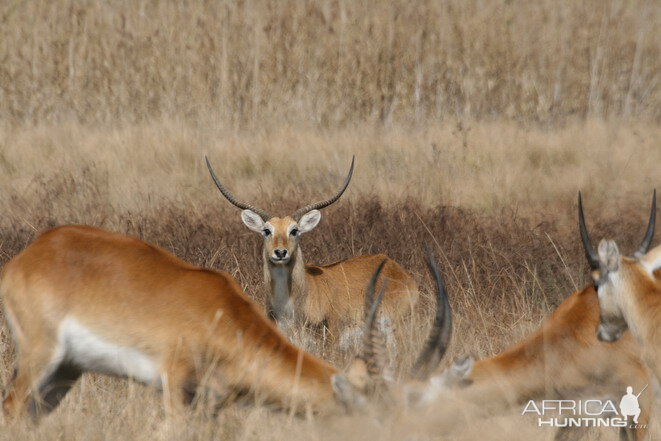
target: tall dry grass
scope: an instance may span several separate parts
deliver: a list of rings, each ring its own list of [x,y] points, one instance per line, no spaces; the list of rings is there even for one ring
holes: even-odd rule
[[[653,0],[617,1],[586,0],[495,1],[457,0],[409,2],[405,0],[206,1],[196,2],[36,0],[2,2],[0,11],[0,119],[17,123],[74,121],[88,123],[138,122],[158,117],[252,126],[290,124],[320,126],[352,125],[359,121],[426,122],[461,118],[500,119],[504,117],[520,121],[554,121],[574,117],[634,117],[658,122],[660,117],[659,3]]]
[[[525,127],[509,122],[447,124],[416,128],[405,127],[377,128],[368,127],[326,130],[281,128],[272,130],[228,131],[214,126],[198,127],[175,121],[157,121],[125,127],[86,127],[72,123],[60,126],[0,127],[0,203],[7,219],[23,218],[32,224],[45,214],[60,221],[112,224],[112,216],[128,213],[150,213],[170,203],[193,210],[213,204],[227,216],[237,216],[216,192],[203,161],[207,153],[224,183],[238,195],[281,215],[298,207],[281,203],[286,200],[311,200],[335,191],[346,174],[353,154],[357,157],[355,177],[343,201],[369,196],[387,204],[413,200],[427,206],[451,205],[492,214],[506,209],[544,223],[554,214],[575,224],[573,205],[578,190],[584,190],[588,206],[598,213],[614,215],[620,212],[619,199],[646,203],[659,177],[661,128],[654,124],[590,121],[553,129]],[[85,209],[91,200],[103,210]],[[45,205],[34,205],[35,198]]]
[[[346,201],[329,210],[317,231],[304,238],[302,244],[310,261],[327,261],[358,253],[386,252],[410,269],[422,286],[423,298],[411,321],[400,326],[398,333],[405,343],[399,345],[395,366],[400,376],[404,374],[417,354],[429,323],[431,284],[423,265],[421,244],[429,243],[437,255],[449,289],[455,318],[454,339],[445,363],[460,355],[489,356],[503,349],[535,329],[543,318],[577,286],[582,286],[586,277],[582,253],[574,231],[553,220],[543,225],[535,225],[510,213],[488,216],[452,207],[430,207],[404,202],[388,207],[370,199],[360,198],[355,201]],[[0,439],[133,439],[177,440],[182,439],[359,439],[379,437],[385,439],[496,439],[544,439],[552,436],[551,430],[535,428],[532,422],[521,417],[517,408],[489,418],[472,416],[472,412],[448,404],[441,415],[406,413],[385,421],[375,421],[363,415],[336,419],[291,419],[285,414],[273,413],[261,408],[230,407],[215,418],[203,412],[193,414],[180,421],[166,419],[162,412],[161,396],[155,391],[124,380],[112,380],[100,375],[87,375],[60,407],[37,428],[21,423],[4,427]],[[114,218],[112,229],[132,234],[161,245],[190,262],[228,271],[237,278],[250,296],[261,300],[264,295],[259,258],[260,239],[241,225],[236,212],[234,217],[217,216],[220,210],[212,205],[195,212],[171,204],[150,215],[126,214]],[[595,236],[615,234],[626,243],[634,243],[643,232],[637,207],[624,203],[621,218],[609,219],[593,216]],[[18,218],[12,226],[0,229],[3,261],[20,250],[36,233]],[[7,334],[2,332],[3,357],[0,363],[0,384],[6,385],[12,373],[13,353]],[[90,199],[87,209],[102,213],[104,208]],[[46,218],[33,220],[41,227],[58,221]],[[331,352],[323,355],[337,363],[342,358]],[[605,439],[614,439],[613,431],[604,430]]]

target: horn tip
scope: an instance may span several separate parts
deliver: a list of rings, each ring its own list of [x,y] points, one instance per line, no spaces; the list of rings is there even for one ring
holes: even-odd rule
[[[213,168],[207,155],[205,154],[204,156],[206,165],[209,171],[213,174],[215,174],[215,172],[213,170]]]

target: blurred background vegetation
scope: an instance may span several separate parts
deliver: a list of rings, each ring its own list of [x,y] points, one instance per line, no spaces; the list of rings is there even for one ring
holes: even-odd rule
[[[367,122],[400,123],[426,123],[458,119],[511,120],[522,122],[554,122],[572,118],[603,117],[635,118],[658,122],[661,118],[660,4],[653,0],[611,1],[535,0],[444,0],[365,0],[137,1],[35,0],[31,1],[5,1],[0,4],[0,120],[6,123],[32,124],[41,122],[132,123],[164,117],[190,121],[256,126],[287,123],[331,127]]]

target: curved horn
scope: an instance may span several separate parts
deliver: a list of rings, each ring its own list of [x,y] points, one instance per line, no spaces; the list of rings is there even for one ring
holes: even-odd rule
[[[654,189],[651,209],[650,216],[646,233],[643,240],[636,251],[635,256],[642,256],[648,252],[653,238],[655,228],[656,206],[656,189]]]
[[[269,213],[265,211],[248,204],[240,201],[227,190],[221,183],[214,171],[207,156],[205,154],[205,159],[207,167],[215,184],[219,190],[228,201],[237,207],[241,209],[247,209],[252,211],[256,213],[262,217],[266,221],[273,217]]]
[[[431,330],[423,349],[413,367],[410,375],[414,378],[423,380],[428,378],[432,371],[441,361],[446,351],[451,337],[452,329],[452,314],[446,289],[443,280],[436,263],[428,247],[426,250],[426,262],[429,270],[435,280],[437,292],[436,298],[437,306],[435,319]]]
[[[364,319],[366,323],[370,312],[374,304],[374,294],[377,281],[388,259],[383,259],[379,265],[373,273],[369,281],[365,294],[364,311],[365,315]]]
[[[592,271],[598,270],[600,266],[599,261],[598,255],[591,244],[590,240],[585,223],[584,212],[583,214],[582,198],[580,190],[578,196],[578,205],[579,223],[579,227],[581,238],[585,253],[586,258]]]
[[[384,259],[373,273],[367,288],[365,295],[365,323],[363,347],[363,353],[362,357],[365,361],[369,376],[374,379],[382,379],[382,375],[385,367],[386,361],[385,341],[381,332],[376,325],[376,319],[378,312],[387,284],[387,279],[382,285],[376,297],[374,297],[375,286],[379,276],[388,259]]]
[[[294,219],[298,219],[304,214],[312,210],[317,209],[321,209],[326,207],[337,201],[342,195],[348,186],[352,177],[354,167],[355,155],[352,158],[352,160],[349,172],[342,186],[338,192],[331,198],[327,200],[314,203],[298,209],[290,216]]]

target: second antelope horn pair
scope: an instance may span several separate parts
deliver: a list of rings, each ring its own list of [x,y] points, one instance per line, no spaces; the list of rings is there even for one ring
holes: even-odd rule
[[[582,204],[581,192],[578,193],[578,199],[579,227],[582,242],[590,268],[593,272],[600,269],[599,257],[592,245],[589,236],[586,226]],[[646,254],[649,250],[655,230],[656,204],[656,189],[654,189],[650,215],[646,232],[644,237],[641,243],[633,255],[638,257]]]
[[[452,315],[447,293],[442,277],[431,252],[427,248],[426,253],[426,261],[428,269],[434,279],[436,287],[436,311],[433,325],[425,344],[416,361],[410,374],[412,378],[423,380],[427,379],[443,358],[449,343],[452,331]],[[365,336],[362,356],[367,366],[369,375],[379,381],[385,366],[385,347],[382,335],[376,324],[376,318],[383,295],[386,288],[387,280],[385,280],[376,296],[374,294],[377,280],[386,262],[385,259],[375,271],[370,280],[365,296]]]
[[[241,209],[247,209],[252,211],[261,216],[263,220],[267,221],[273,217],[271,214],[266,211],[239,200],[228,190],[224,187],[215,173],[207,157],[205,155],[206,164],[213,180],[218,189],[229,202]],[[303,214],[313,210],[325,208],[339,199],[347,188],[351,180],[354,167],[355,155],[352,160],[349,172],[341,188],[334,196],[329,199],[311,204],[298,209],[290,216],[297,221]]]

